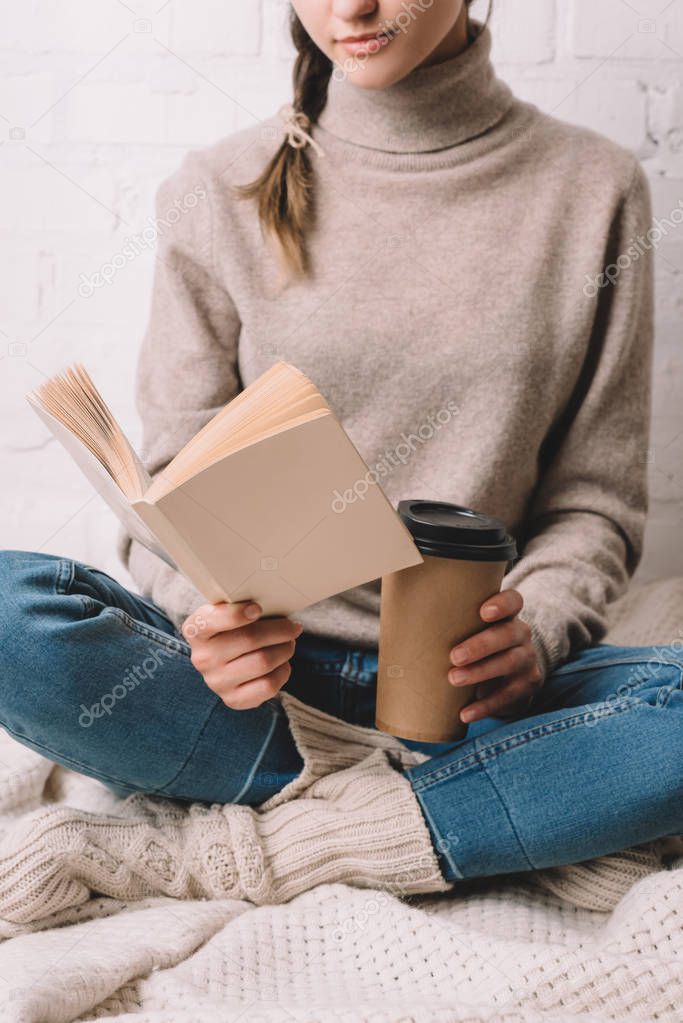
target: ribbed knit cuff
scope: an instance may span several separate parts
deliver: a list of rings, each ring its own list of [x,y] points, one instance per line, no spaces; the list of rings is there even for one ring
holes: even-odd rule
[[[618,853],[571,865],[549,868],[531,874],[532,884],[552,893],[562,901],[576,907],[594,911],[611,912],[631,888],[639,881],[662,869],[661,848],[656,842],[650,847],[635,847]]]
[[[525,606],[517,617],[529,626],[533,645],[537,656],[539,666],[542,672],[544,681],[563,662],[564,658],[556,641],[548,631],[543,629],[539,622],[538,617],[531,608]]]
[[[399,896],[448,890],[452,885],[443,875],[426,825],[408,779],[391,765],[386,750],[375,749],[361,762],[318,779],[300,796],[268,811],[257,814],[255,823],[269,884],[260,883],[258,892],[247,889],[247,897],[258,903],[282,903],[318,884],[345,883],[359,887],[385,890]]]
[[[377,887],[401,895],[449,890],[451,883],[444,875],[432,841],[431,833],[404,769],[426,762],[430,758],[419,751],[408,749],[398,738],[367,727],[351,724],[306,704],[284,691],[278,697],[287,713],[292,734],[304,764],[300,775],[258,807],[257,826],[266,859],[271,890],[249,893],[253,901],[283,902],[314,884],[344,882],[361,887]]]
[[[259,810],[267,810],[295,797],[305,790],[315,780],[337,770],[341,770],[359,762],[375,749],[385,750],[391,762],[405,768],[425,761],[430,758],[420,751],[408,749],[398,738],[368,727],[352,724],[309,705],[283,690],[275,697],[281,704],[286,714],[294,741],[304,763],[303,769],[299,775],[259,806]]]

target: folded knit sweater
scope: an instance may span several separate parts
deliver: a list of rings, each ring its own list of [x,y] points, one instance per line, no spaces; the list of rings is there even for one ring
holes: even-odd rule
[[[394,505],[402,498],[429,498],[462,504],[502,518],[517,538],[521,556],[503,583],[521,591],[536,647],[546,672],[604,634],[606,605],[622,592],[640,557],[645,514],[652,336],[652,249],[650,197],[645,175],[633,155],[589,130],[565,124],[515,97],[490,63],[491,33],[486,28],[463,53],[434,65],[418,68],[387,89],[362,89],[350,77],[331,79],[325,108],[311,133],[325,155],[312,154],[316,214],[308,232],[311,276],[283,288],[276,255],[261,231],[253,202],[237,199],[231,187],[255,179],[282,141],[284,125],[277,115],[188,156],[158,191],[159,246],[149,322],[139,360],[136,397],[144,428],[143,457],[154,474],[227,402],[279,358],[295,364],[317,384]],[[368,648],[377,644],[380,583],[376,580],[318,603],[297,615],[308,631]],[[177,624],[204,600],[188,582],[136,543],[123,539],[120,550],[142,592],[158,603]]]

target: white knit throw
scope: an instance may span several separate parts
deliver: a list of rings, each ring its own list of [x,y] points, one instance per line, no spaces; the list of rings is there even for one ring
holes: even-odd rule
[[[381,858],[370,865],[380,886],[369,890],[348,883],[322,882],[296,896],[275,887],[277,905],[254,906],[242,896],[220,897],[220,892],[188,888],[183,899],[146,895],[144,865],[128,860],[116,893],[116,843],[82,841],[84,833],[108,835],[109,818],[149,827],[159,847],[154,869],[158,877],[170,844],[188,829],[172,808],[139,798],[122,802],[96,782],[55,766],[1,734],[0,739],[0,810],[6,860],[0,872],[5,941],[0,945],[0,1019],[9,1023],[53,1023],[100,1018],[128,1023],[198,1023],[220,1020],[393,1023],[557,1023],[621,1021],[680,1023],[683,1000],[683,862],[664,869],[657,847],[632,850],[585,864],[461,885],[440,894],[410,895],[411,889],[386,885]],[[312,792],[342,816],[348,779],[369,795],[369,815],[377,813],[372,786],[402,777],[390,765],[420,757],[389,737],[329,720],[330,736],[321,735],[318,712],[300,715],[297,740],[306,751],[304,774],[261,808],[271,819]],[[414,817],[406,829],[393,831],[393,855],[417,858],[425,884],[438,886]],[[37,821],[52,820],[64,846],[55,885],[40,889],[50,862],[35,841]],[[99,847],[97,869],[115,877],[109,897],[89,896],[79,855]],[[683,585],[671,580],[661,607],[683,606]],[[215,863],[200,842],[200,861],[225,881],[224,863]],[[407,815],[413,810],[400,783],[392,792]],[[278,872],[280,845],[264,845]],[[668,641],[647,622],[650,642]],[[630,642],[646,642],[632,623]],[[195,823],[206,824],[206,811],[194,811]],[[627,615],[637,623],[638,608],[631,604]],[[179,857],[185,868],[198,860]],[[199,870],[191,884],[208,877]]]
[[[291,730],[304,760],[304,770],[295,779],[258,808],[236,805],[186,805],[138,794],[126,800],[117,816],[88,812],[71,807],[45,807],[9,828],[0,845],[0,920],[8,924],[39,924],[46,916],[78,906],[97,893],[127,901],[166,894],[177,899],[214,898],[244,899],[260,906],[286,902],[317,884],[339,882],[391,890],[406,895],[447,890],[451,885],[442,876],[424,819],[408,779],[397,767],[425,757],[407,750],[399,741],[369,729],[351,726],[283,693]]]

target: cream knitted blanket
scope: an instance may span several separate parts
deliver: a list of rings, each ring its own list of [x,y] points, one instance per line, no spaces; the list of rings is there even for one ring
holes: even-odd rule
[[[257,907],[237,899],[181,901],[161,896],[132,902],[100,897],[58,912],[36,924],[2,924],[0,951],[0,1019],[9,1023],[55,1023],[101,1019],[142,1023],[200,1023],[212,1021],[414,1023],[571,1023],[576,1020],[680,1023],[683,1001],[683,860],[673,858],[665,868],[653,850],[640,849],[579,866],[458,887],[452,892],[399,899],[393,894],[336,884],[321,885],[283,905]],[[0,741],[0,811],[4,836],[20,834],[26,815],[46,804],[111,815],[121,813],[122,802],[96,782],[55,766],[2,734]],[[666,642],[683,637],[683,580],[670,580],[627,597],[616,610],[610,638],[617,642]]]

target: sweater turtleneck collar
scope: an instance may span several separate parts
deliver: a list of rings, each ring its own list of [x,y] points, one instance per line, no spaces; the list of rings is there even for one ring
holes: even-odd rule
[[[395,84],[382,89],[367,89],[353,83],[353,75],[330,78],[326,105],[318,119],[318,125],[326,132],[348,143],[370,149],[403,154],[432,152],[455,146],[484,133],[501,119],[514,101],[509,87],[497,77],[490,58],[491,36],[489,28],[474,22],[474,28],[480,33],[461,53],[438,63],[416,68]]]

